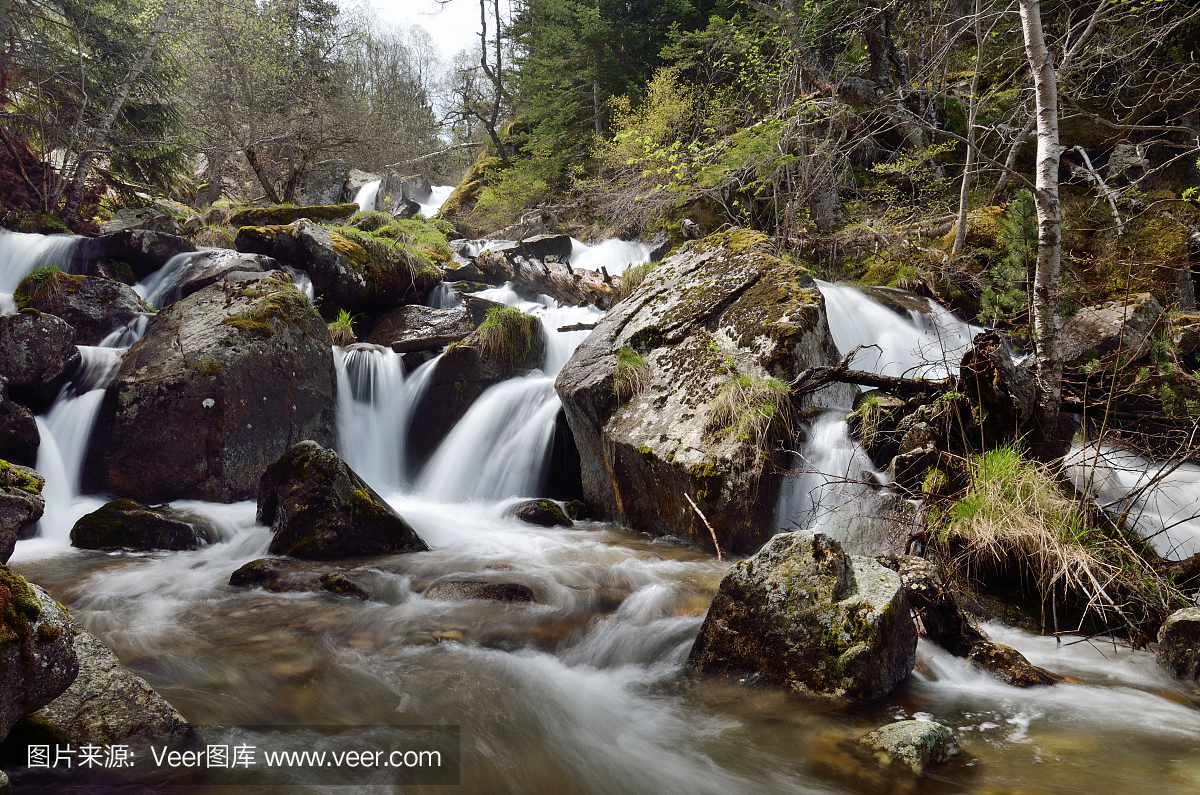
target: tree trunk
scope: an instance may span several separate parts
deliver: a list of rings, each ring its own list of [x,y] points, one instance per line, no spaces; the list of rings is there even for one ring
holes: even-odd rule
[[[253,147],[245,147],[244,152],[248,163],[254,172],[263,188],[267,198],[272,204],[280,204],[281,200],[274,188],[272,180],[265,174],[261,164],[258,159],[257,154]]]
[[[1061,249],[1061,210],[1059,201],[1058,178],[1060,156],[1057,82],[1055,69],[1046,45],[1042,27],[1039,0],[1018,0],[1026,52],[1034,79],[1037,128],[1036,185],[1034,196],[1038,219],[1038,252],[1034,283],[1034,333],[1036,349],[1036,386],[1037,454],[1044,460],[1060,457],[1069,447],[1071,440],[1060,427],[1060,414],[1063,366],[1060,341],[1061,321],[1059,310]]]
[[[103,116],[89,140],[76,165],[70,190],[61,214],[64,219],[71,219],[77,214],[96,154],[105,146],[116,119],[128,98],[134,85],[144,72],[154,53],[159,39],[167,27],[168,19],[176,0],[166,0],[152,28],[141,56],[129,70],[110,102]]]
[[[974,14],[974,26],[977,49],[976,59],[969,100],[967,139],[967,148],[960,192],[960,200],[955,240],[952,254],[956,257],[962,254],[966,244],[969,206],[969,192],[975,166],[976,144],[976,132],[975,125],[978,108],[978,95],[983,56],[983,42],[980,19],[980,1],[976,0]]]

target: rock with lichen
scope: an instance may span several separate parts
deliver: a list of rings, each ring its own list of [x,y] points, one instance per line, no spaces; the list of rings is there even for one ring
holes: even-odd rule
[[[20,718],[48,704],[67,690],[78,674],[79,664],[73,645],[72,630],[69,618],[51,596],[6,566],[0,566],[0,738],[4,738]]]
[[[704,673],[752,677],[757,681],[808,694],[858,701],[885,696],[912,671],[916,658],[917,634],[900,575],[869,558],[846,555],[839,543],[825,534],[800,531],[775,535],[755,556],[739,561],[723,578],[688,658],[688,665]]]
[[[862,737],[859,742],[873,753],[882,764],[904,766],[917,775],[923,774],[926,769],[945,762],[958,750],[952,733],[949,728],[936,722],[921,720],[905,720],[886,725]]]
[[[854,389],[840,384],[793,404],[787,383],[807,367],[835,364],[840,358],[827,323],[824,297],[804,267],[772,255],[766,237],[750,230],[736,230],[707,237],[658,264],[634,292],[608,313],[575,352],[555,383],[580,453],[585,498],[598,518],[616,520],[647,533],[680,536],[712,549],[710,532],[686,498],[690,496],[707,518],[725,551],[753,551],[777,529],[774,516],[782,479],[776,464],[790,468],[795,409],[821,402],[850,404]]]
[[[1179,679],[1200,681],[1200,607],[1190,607],[1175,612],[1164,621],[1159,632],[1157,658],[1158,665]]]
[[[234,273],[161,311],[140,342],[128,351],[97,415],[84,474],[86,489],[153,503],[189,498],[227,502],[255,497],[261,472],[293,444],[307,438],[331,445],[334,440],[336,383],[329,330],[307,298],[293,286],[287,273]]]
[[[333,451],[309,439],[294,445],[263,472],[258,489],[257,520],[272,527],[274,535],[268,550],[273,554],[309,559],[327,559],[423,551],[429,549],[412,528]]]
[[[62,319],[73,328],[75,344],[96,346],[113,332],[124,329],[142,314],[143,306],[138,296],[130,286],[111,279],[59,272],[41,280],[27,277],[17,287],[13,297],[22,308],[33,308]]]
[[[16,401],[39,411],[49,406],[62,384],[80,361],[80,355],[76,347],[74,331],[68,323],[55,316],[29,309],[15,314],[0,316],[0,378],[5,379],[10,394]]]
[[[46,480],[33,469],[0,460],[0,563],[7,563],[13,552],[18,538],[24,537],[24,531],[34,525],[43,516],[45,501],[41,493]]]
[[[559,526],[571,527],[573,523],[558,503],[548,499],[535,499],[520,503],[512,509],[513,516],[524,522],[546,527]]]
[[[210,525],[198,517],[171,508],[167,505],[150,507],[127,498],[123,498],[106,503],[100,508],[80,518],[73,527],[71,533],[71,545],[83,549],[148,551],[152,550],[193,550],[213,540],[214,533]]]

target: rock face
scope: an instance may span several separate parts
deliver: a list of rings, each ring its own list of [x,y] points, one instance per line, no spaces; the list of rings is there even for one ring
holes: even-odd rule
[[[73,645],[71,623],[52,597],[39,587],[29,583],[6,566],[0,566],[0,737],[6,736],[18,719],[46,705],[62,694],[76,678],[80,667]]]
[[[1061,334],[1061,344],[1064,363],[1069,366],[1078,365],[1120,350],[1122,356],[1131,361],[1140,358],[1149,352],[1155,340],[1154,330],[1163,312],[1161,304],[1149,293],[1131,296],[1128,302],[1115,302],[1082,308],[1076,315],[1064,324]]]
[[[227,274],[235,272],[254,273],[262,273],[283,268],[281,263],[270,257],[254,254],[245,254],[226,249],[215,249],[198,252],[190,258],[187,267],[178,274],[157,298],[157,305],[163,306],[186,297],[224,278]]]
[[[519,504],[512,510],[515,518],[528,523],[546,527],[557,526],[572,527],[573,523],[560,506],[552,500],[544,499],[530,500]]]
[[[11,394],[21,403],[34,406],[47,405],[55,396],[60,385],[80,361],[80,356],[75,346],[73,328],[60,318],[33,310],[0,317],[0,377],[6,381]]]
[[[945,762],[958,750],[952,732],[945,726],[936,722],[920,720],[906,720],[887,725],[862,737],[859,742],[875,753],[876,757],[885,765],[896,764],[906,767],[920,776],[926,768]]]
[[[312,441],[303,441],[293,446],[266,469],[259,483],[257,521],[271,526],[275,534],[269,549],[272,554],[311,559],[324,559],[423,551],[429,549],[409,525],[332,451]]]
[[[85,471],[85,483],[90,489],[152,503],[188,498],[227,502],[254,497],[261,472],[291,445],[305,438],[332,444],[335,424],[335,377],[328,329],[307,299],[292,286],[286,273],[234,274],[160,311],[140,342],[128,351],[99,411]]]
[[[753,557],[741,561],[725,575],[689,656],[688,665],[709,674],[758,675],[764,682],[804,693],[861,701],[886,695],[912,671],[916,657],[917,635],[900,577],[872,559],[846,555],[838,543],[822,533],[796,532],[776,535]]]
[[[70,269],[71,273],[86,273],[130,282],[141,279],[156,271],[175,255],[197,250],[192,243],[174,234],[144,229],[133,229],[93,238],[86,238],[77,245]]]
[[[676,535],[710,548],[710,534],[683,495],[691,495],[711,523],[724,551],[753,551],[773,531],[781,478],[768,457],[777,442],[787,440],[791,402],[784,384],[808,366],[836,364],[840,357],[828,328],[824,301],[812,277],[802,268],[765,253],[766,239],[758,233],[741,230],[712,236],[661,262],[631,296],[610,311],[579,347],[555,383],[580,452],[584,497],[600,519],[616,520],[654,535]],[[854,390],[838,388],[836,400],[849,405]],[[829,395],[814,394],[807,401],[834,401]],[[791,467],[790,456],[780,454],[778,464]]]
[[[33,526],[44,514],[45,501],[41,493],[45,483],[44,478],[33,469],[0,460],[0,563],[7,563],[12,554],[17,540],[23,536],[23,531]]]
[[[71,530],[71,544],[79,548],[105,550],[192,550],[212,541],[213,535],[211,528],[196,518],[166,506],[150,507],[129,499],[119,499],[107,503],[99,509],[80,518]]]
[[[143,309],[137,294],[128,285],[110,279],[86,276],[70,276],[67,288],[42,296],[33,296],[30,307],[62,319],[74,329],[76,345],[97,345],[112,332],[126,327],[142,313]]]
[[[126,743],[132,740],[167,741],[189,737],[193,731],[185,719],[142,678],[127,670],[112,651],[100,640],[76,624],[72,624],[74,652],[78,659],[78,676],[67,690],[35,714],[64,731],[74,745],[88,744],[103,745]]]
[[[300,179],[295,192],[295,202],[304,205],[333,205],[341,202],[350,167],[346,161],[334,159],[314,164]]]
[[[1200,607],[1192,607],[1180,610],[1172,614],[1161,626],[1158,637],[1157,663],[1179,679],[1200,681]]]
[[[0,459],[13,463],[28,466],[35,465],[40,436],[33,413],[26,406],[9,399],[7,385],[0,377]]]

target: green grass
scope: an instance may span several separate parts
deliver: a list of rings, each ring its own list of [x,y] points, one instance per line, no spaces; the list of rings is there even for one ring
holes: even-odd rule
[[[352,327],[354,318],[348,310],[340,309],[335,320],[329,323],[328,326],[334,345],[341,347],[358,342]]]
[[[756,380],[741,374],[734,373],[721,387],[709,410],[707,420],[708,430],[720,433],[728,433],[740,441],[751,441],[759,448],[763,448],[771,436],[790,432],[793,424],[790,388],[788,384],[775,378]]]
[[[640,394],[649,383],[650,369],[649,364],[631,347],[627,345],[617,351],[617,361],[614,376],[613,391],[619,403],[624,403]]]
[[[513,364],[519,363],[529,355],[533,347],[534,334],[540,333],[541,324],[538,319],[521,311],[514,307],[490,307],[484,320],[476,330],[474,336],[484,357],[498,359]]]
[[[67,274],[56,266],[40,266],[32,271],[23,278],[15,289],[13,296],[18,308],[25,309],[37,303],[42,303],[78,286],[84,276]]]
[[[619,299],[623,300],[629,297],[643,282],[649,274],[658,263],[654,262],[647,262],[642,264],[630,267],[625,270],[621,276]]]

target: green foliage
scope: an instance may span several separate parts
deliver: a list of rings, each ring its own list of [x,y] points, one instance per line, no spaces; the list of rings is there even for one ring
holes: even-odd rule
[[[788,384],[775,378],[756,380],[736,372],[730,366],[730,376],[719,390],[709,409],[706,423],[709,430],[721,434],[727,433],[739,441],[752,441],[757,448],[763,448],[772,436],[790,433],[793,424],[790,388]]]
[[[648,384],[650,375],[650,368],[648,362],[631,347],[627,345],[618,350],[613,385],[613,392],[620,405],[640,394]]]
[[[1027,189],[1022,189],[1016,195],[1004,215],[997,219],[1001,229],[1000,238],[1006,249],[1005,256],[993,264],[991,271],[991,283],[982,290],[980,318],[992,320],[993,325],[1001,320],[1011,320],[1027,312],[1027,282],[1029,270],[1036,259],[1038,234],[1036,210],[1032,193]]]
[[[42,484],[38,479],[27,474],[5,460],[0,459],[0,486],[8,488],[16,488],[31,494],[41,494]]]
[[[338,313],[334,321],[327,324],[334,344],[341,347],[354,343],[357,339],[352,327],[354,322],[354,318],[349,311],[343,308]]]
[[[498,229],[517,222],[528,209],[552,198],[555,166],[553,161],[537,157],[525,157],[515,161],[507,168],[497,173],[488,183],[479,189],[476,203],[471,213],[472,221],[485,229]]]
[[[38,266],[23,278],[16,287],[13,297],[19,309],[25,309],[37,304],[43,303],[69,290],[78,288],[79,283],[83,280],[84,276],[66,274],[56,266]]]
[[[496,359],[515,365],[527,358],[532,351],[534,334],[540,333],[541,325],[538,319],[521,311],[515,307],[506,306],[489,308],[484,320],[476,330],[474,336],[479,343],[481,356]]]
[[[356,213],[347,223],[348,227],[358,229],[369,234],[372,238],[389,241],[399,244],[408,250],[418,252],[431,262],[446,265],[453,260],[447,241],[447,235],[453,232],[453,227],[440,220],[420,217],[409,219],[393,219],[383,213],[372,212],[370,213]]]
[[[621,275],[620,293],[619,294],[621,301],[629,297],[644,281],[649,274],[658,263],[654,262],[648,262],[626,268]]]

